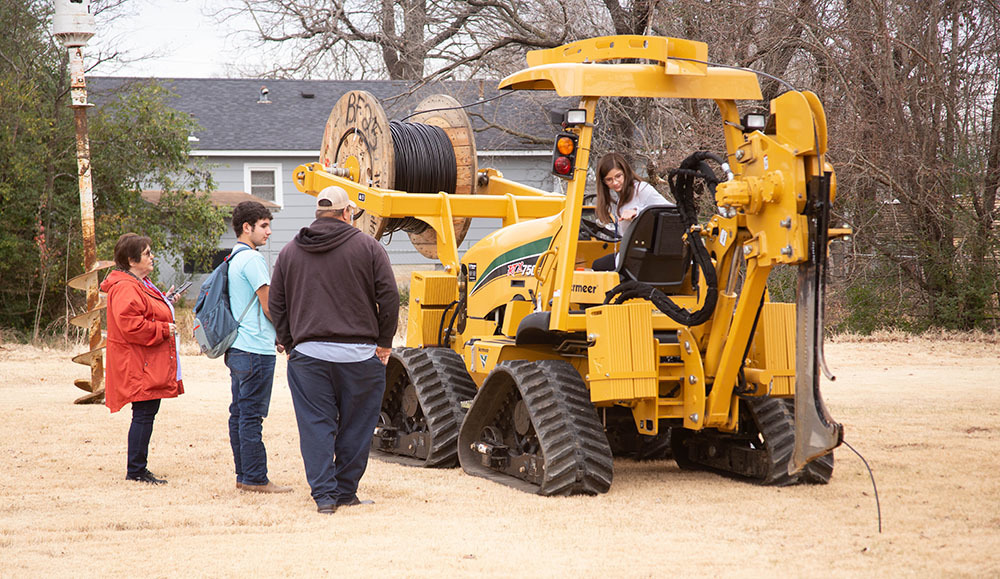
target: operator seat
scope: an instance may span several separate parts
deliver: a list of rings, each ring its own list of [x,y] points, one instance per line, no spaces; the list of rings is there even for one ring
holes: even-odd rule
[[[643,209],[636,217],[633,225],[620,242],[617,271],[622,281],[633,280],[648,284],[665,293],[674,293],[680,289],[686,277],[691,264],[691,255],[689,245],[683,237],[687,230],[681,218],[679,209],[675,206],[655,205]]]
[[[691,251],[684,237],[686,230],[677,207],[668,205],[649,206],[638,214],[632,227],[620,243],[618,272],[622,281],[634,280],[648,284],[665,293],[674,293],[682,287],[691,265]],[[523,318],[517,328],[515,340],[517,347],[538,344],[557,345],[564,341],[578,336],[549,330],[551,312],[545,311],[531,313]],[[677,343],[675,332],[673,337],[657,336],[662,342]]]

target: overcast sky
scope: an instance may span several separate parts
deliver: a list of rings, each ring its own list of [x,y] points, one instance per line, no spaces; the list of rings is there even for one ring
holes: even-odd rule
[[[98,75],[172,77],[215,77],[240,76],[233,72],[236,65],[245,65],[253,60],[252,52],[245,49],[245,43],[229,34],[241,27],[249,28],[252,23],[245,20],[239,24],[218,25],[209,14],[220,7],[224,4],[216,0],[135,0],[127,5],[131,14],[121,16],[110,22],[104,21],[98,16],[96,33],[85,50],[85,60],[96,57],[96,47],[113,45],[119,50],[127,51],[132,58],[147,54],[156,55],[139,62],[123,64],[103,63],[88,74]]]

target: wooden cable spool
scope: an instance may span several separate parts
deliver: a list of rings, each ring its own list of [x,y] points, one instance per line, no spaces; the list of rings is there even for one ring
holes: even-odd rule
[[[367,91],[351,91],[342,96],[334,106],[326,123],[319,161],[325,165],[348,169],[352,180],[363,185],[385,189],[397,189],[397,148],[404,144],[394,143],[389,121],[377,99]],[[459,102],[450,96],[438,94],[430,96],[420,102],[409,122],[440,128],[446,134],[454,152],[455,166],[454,194],[474,194],[477,170],[475,145],[471,123]],[[364,212],[355,222],[355,226],[379,240],[387,231],[399,229],[406,231],[413,245],[421,255],[433,259],[437,258],[436,231],[414,218],[407,218],[405,223]],[[454,223],[457,242],[462,243],[471,223],[470,218],[455,218]]]

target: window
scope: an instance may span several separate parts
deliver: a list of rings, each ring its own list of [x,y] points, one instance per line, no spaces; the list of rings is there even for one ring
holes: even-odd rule
[[[274,201],[275,195],[275,175],[273,171],[265,170],[251,170],[250,174],[251,184],[251,189],[250,193],[256,196],[270,201]]]
[[[259,198],[274,202],[279,205],[283,204],[282,194],[281,171],[281,165],[244,165],[244,181],[245,191]]]
[[[196,265],[196,261],[191,255],[185,255],[183,262],[183,272],[186,274],[203,274],[212,272],[216,267],[222,263],[225,258],[231,251],[231,249],[219,249],[210,258],[210,263],[205,266]]]

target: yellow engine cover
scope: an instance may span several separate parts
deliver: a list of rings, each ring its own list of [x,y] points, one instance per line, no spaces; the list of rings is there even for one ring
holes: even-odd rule
[[[643,398],[653,398],[657,396],[658,372],[655,340],[653,336],[652,309],[651,302],[636,302],[617,305],[608,305],[590,308],[586,312],[587,337],[594,344],[589,350],[589,381],[592,402],[614,401],[630,401]]]
[[[440,346],[438,333],[441,326],[441,320],[448,307],[458,296],[456,275],[441,271],[419,271],[411,273],[410,296],[408,313],[406,346],[411,347]]]
[[[796,354],[796,305],[791,303],[765,303],[761,315],[757,331],[748,354],[749,362],[745,369],[747,380],[756,386],[756,395],[789,396],[794,395]]]

